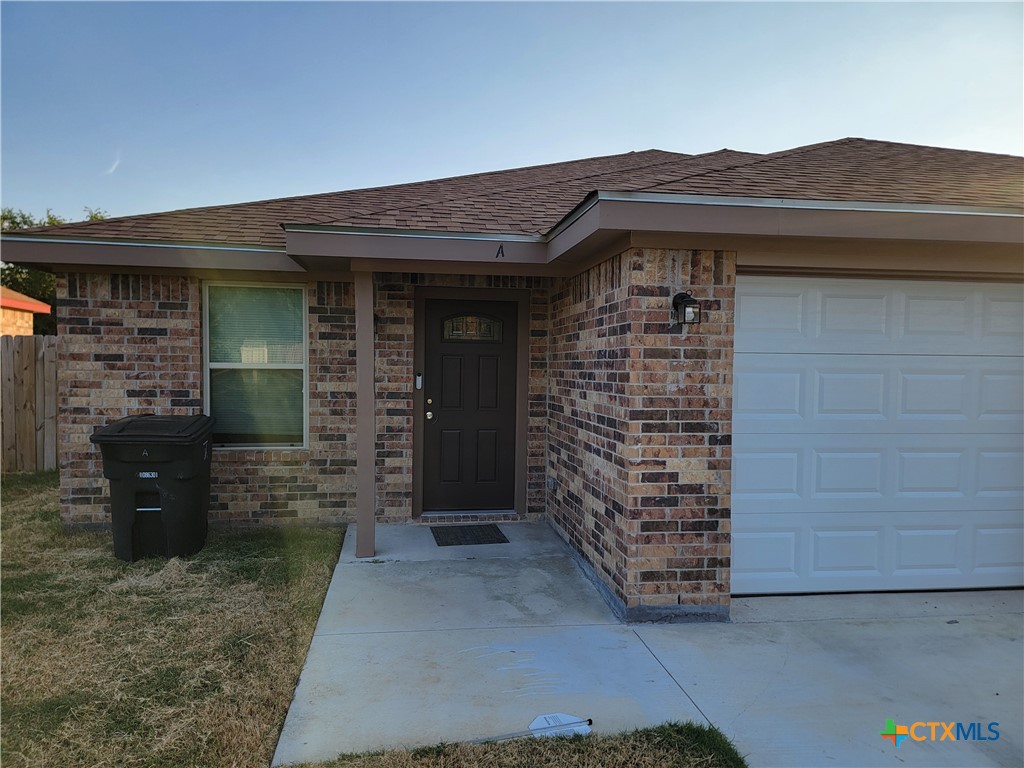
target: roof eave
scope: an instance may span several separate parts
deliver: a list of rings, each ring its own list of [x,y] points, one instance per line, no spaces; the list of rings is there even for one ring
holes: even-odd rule
[[[0,308],[24,311],[41,314],[48,314],[51,310],[51,305],[32,299],[25,300],[6,297],[0,297]]]
[[[425,268],[430,264],[452,271],[461,267],[477,271],[518,269],[541,274],[556,274],[633,233],[818,239],[875,240],[1016,245],[1024,244],[1024,210],[1007,208],[862,201],[809,200],[612,191],[595,191],[586,197],[545,234],[447,231],[284,223],[285,248],[246,246],[53,238],[40,235],[4,235],[4,258],[12,262],[42,265],[119,267],[237,271],[296,272],[360,269]]]
[[[334,259],[345,259],[354,265],[362,259],[411,263],[515,264],[540,268],[574,262],[632,232],[699,235],[704,234],[791,238],[897,240],[1015,244],[1024,243],[1024,211],[1009,208],[860,201],[810,200],[610,191],[593,191],[545,234],[458,232],[300,224],[284,224],[288,254],[326,269]]]
[[[4,261],[52,269],[64,269],[77,267],[140,268],[183,270],[205,270],[259,272],[301,272],[302,268],[289,259],[284,248],[211,243],[166,242],[73,238],[8,233],[2,236]]]

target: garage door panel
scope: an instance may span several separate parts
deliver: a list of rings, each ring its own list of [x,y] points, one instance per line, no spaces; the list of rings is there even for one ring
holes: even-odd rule
[[[883,530],[879,528],[827,528],[812,530],[810,538],[811,549],[809,573],[833,576],[844,574],[871,575],[881,575],[883,555]]]
[[[931,290],[923,294],[905,293],[897,294],[897,300],[902,299],[902,322],[898,339],[904,343],[912,343],[915,347],[928,346],[939,336],[948,349],[951,344],[954,348],[965,349],[968,342],[975,334],[971,295],[957,291],[957,295],[938,296]]]
[[[785,279],[766,277],[744,277],[737,281],[735,351],[741,353],[775,352],[863,354],[1024,355],[1022,288],[1018,285],[984,285],[905,281]]]
[[[868,498],[882,500],[886,494],[885,471],[885,450],[813,449],[811,453],[814,466],[811,490],[812,495],[817,498],[859,499]]]
[[[772,433],[785,429],[811,433],[862,432],[866,433],[947,432],[1020,433],[1024,426],[1024,373],[1013,358],[1002,356],[948,356],[747,354],[737,356],[734,374],[733,430],[735,434]]]
[[[745,525],[733,532],[732,591],[737,594],[848,591],[891,589],[930,589],[999,586],[1024,582],[1024,527],[1016,510],[978,510],[967,519],[961,511],[932,511],[909,514],[901,511],[896,524],[896,513],[863,510],[856,517],[860,524],[842,525],[826,514],[771,516],[772,525]]]
[[[1017,450],[1013,446],[1001,449],[990,446],[977,450],[975,471],[977,495],[984,498],[1005,497],[1017,500],[1024,499],[1024,450]]]
[[[812,418],[819,419],[823,417],[841,420],[857,420],[875,422],[886,419],[887,403],[888,377],[891,373],[879,367],[875,369],[863,368],[855,371],[836,368],[815,371],[816,389],[814,394]]]
[[[861,344],[863,336],[876,337],[887,337],[891,332],[892,304],[891,297],[882,291],[844,290],[821,290],[820,295],[820,319],[817,337],[841,344]]]
[[[1018,424],[1024,416],[1024,375],[1018,370],[1008,368],[980,374],[980,393],[979,418],[987,422],[1009,421]]]
[[[734,453],[732,485],[733,500],[745,497],[753,500],[766,501],[773,500],[787,502],[801,498],[805,491],[806,484],[803,467],[806,452],[800,445],[794,445],[789,449],[775,447],[774,441],[749,441],[745,450],[740,454]]]
[[[808,444],[806,434],[750,434],[734,441],[732,491],[734,528],[760,515],[818,511],[835,515],[863,510],[969,510],[978,508],[1019,509],[1024,505],[1024,453],[1019,435],[949,434],[874,435],[870,434],[816,435],[814,444]]]
[[[1022,551],[1024,551],[1024,526],[1011,524],[1007,525],[980,525],[975,527],[973,544],[974,552],[975,572],[1014,574],[1018,570]]]
[[[926,447],[920,445],[913,447],[899,447],[894,450],[896,458],[896,487],[893,495],[898,498],[933,499],[943,498],[966,499],[969,494],[967,471],[969,458],[967,449],[953,449],[939,450],[933,445]]]
[[[925,571],[936,573],[964,574],[970,569],[968,548],[970,544],[964,525],[936,526],[922,527],[897,526],[894,530],[895,543],[894,574],[914,572],[919,574]]]
[[[732,590],[740,594],[1014,586],[1024,584],[1024,306],[1020,285],[957,284],[922,281],[815,280],[741,277],[737,282],[732,492]]]
[[[806,415],[801,411],[801,405],[806,398],[803,392],[804,384],[804,371],[793,368],[773,368],[769,370],[735,370],[734,375],[733,411],[735,420],[740,414],[746,414],[749,419],[761,422],[798,421],[805,419]],[[777,424],[770,429],[778,429]]]
[[[985,296],[981,332],[987,336],[998,336],[1007,337],[1009,344],[1017,343],[1018,353],[1024,353],[1020,348],[1021,330],[1024,325],[1024,302],[1021,297],[1021,288],[1010,289],[1005,295]]]

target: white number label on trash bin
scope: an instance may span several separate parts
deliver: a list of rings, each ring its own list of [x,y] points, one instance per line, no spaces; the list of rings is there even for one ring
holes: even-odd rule
[[[158,479],[158,472],[152,471],[141,471],[137,473],[138,479]]]

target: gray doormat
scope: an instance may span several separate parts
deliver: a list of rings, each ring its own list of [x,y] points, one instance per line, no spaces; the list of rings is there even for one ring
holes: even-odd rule
[[[473,525],[455,525],[431,526],[431,531],[438,546],[478,545],[483,544],[497,544],[508,543],[508,540],[496,524],[475,524]]]

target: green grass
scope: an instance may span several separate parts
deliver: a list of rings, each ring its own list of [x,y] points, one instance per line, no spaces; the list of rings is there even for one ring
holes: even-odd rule
[[[746,768],[746,762],[727,738],[715,728],[693,723],[668,723],[661,726],[615,735],[595,735],[549,738],[527,738],[480,744],[446,744],[411,750],[399,750],[360,755],[345,755],[329,762],[316,764],[316,768],[535,768],[571,766],[575,768]]]

